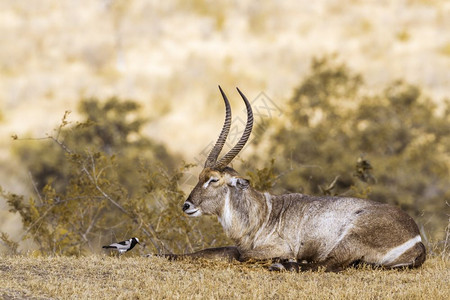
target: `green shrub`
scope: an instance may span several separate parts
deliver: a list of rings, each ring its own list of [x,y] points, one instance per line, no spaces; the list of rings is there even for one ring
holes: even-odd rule
[[[214,244],[226,240],[216,221],[207,218],[200,223],[183,216],[180,209],[186,195],[178,188],[178,182],[188,166],[184,164],[176,170],[177,159],[171,156],[164,147],[142,136],[140,130],[146,121],[138,116],[137,110],[139,106],[133,101],[123,101],[113,98],[102,103],[94,99],[82,101],[80,112],[87,117],[83,122],[73,124],[68,121],[68,112],[64,115],[61,125],[45,139],[18,141],[15,151],[30,171],[35,182],[35,193],[29,197],[2,192],[2,196],[7,200],[12,212],[18,213],[21,217],[24,229],[23,240],[32,240],[38,253],[45,254],[76,255],[99,251],[101,244],[137,236],[143,241],[143,246],[133,253],[179,253]],[[16,245],[4,234],[1,239],[8,245]]]
[[[435,103],[422,95],[419,88],[400,81],[393,82],[382,93],[369,95],[364,92],[362,76],[354,73],[333,58],[313,59],[311,73],[303,79],[284,109],[283,120],[273,120],[255,128],[253,143],[267,145],[268,153],[257,153],[243,165],[254,187],[264,191],[356,196],[399,205],[415,218],[426,238],[443,241],[443,248],[448,247],[448,207],[450,200],[450,101],[439,114]],[[68,112],[54,133],[43,139],[18,141],[14,150],[32,175],[35,190],[29,197],[1,192],[13,211],[21,215],[24,231],[21,240],[31,240],[39,254],[79,255],[99,251],[102,244],[137,235],[143,242],[143,247],[129,255],[160,252],[183,253],[203,248],[230,244],[214,216],[190,219],[183,215],[180,208],[186,196],[179,187],[183,174],[191,165],[180,163],[177,157],[168,153],[164,147],[141,134],[141,130],[148,120],[139,116],[137,103],[112,98],[103,102],[91,99],[80,102],[80,114],[86,118],[77,123],[68,122]],[[12,240],[4,233],[0,238],[12,253],[17,252],[19,239]]]

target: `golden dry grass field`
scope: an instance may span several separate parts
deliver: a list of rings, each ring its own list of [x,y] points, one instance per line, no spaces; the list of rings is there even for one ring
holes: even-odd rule
[[[71,121],[78,121],[77,104],[80,99],[94,97],[102,99],[112,96],[135,100],[142,104],[142,113],[153,121],[143,130],[146,135],[164,144],[169,150],[181,156],[190,163],[217,133],[217,120],[222,118],[221,104],[218,100],[217,84],[221,84],[228,92],[238,85],[252,98],[264,91],[281,109],[308,70],[312,58],[334,53],[353,70],[364,75],[366,89],[374,92],[384,89],[387,83],[399,78],[417,85],[439,105],[449,96],[450,40],[450,1],[444,0],[358,1],[354,0],[290,1],[214,1],[204,0],[188,1],[172,0],[160,1],[138,0],[85,0],[82,4],[69,0],[52,0],[34,1],[0,1],[0,183],[5,190],[20,194],[30,195],[34,192],[32,176],[13,153],[12,135],[42,137],[52,133],[66,110],[72,110]],[[4,200],[0,198],[0,229],[13,237],[21,234],[20,218],[10,212]],[[231,106],[236,107],[240,100],[233,94]]]
[[[450,260],[446,257],[435,257],[427,260],[420,269],[399,271],[376,270],[364,268],[346,270],[340,273],[309,272],[303,273],[276,273],[267,271],[262,265],[254,264],[230,263],[219,261],[182,261],[170,262],[163,258],[123,257],[119,258],[100,255],[77,258],[69,257],[0,257],[0,297],[22,299],[26,298],[41,299],[189,299],[428,299],[450,299]]]

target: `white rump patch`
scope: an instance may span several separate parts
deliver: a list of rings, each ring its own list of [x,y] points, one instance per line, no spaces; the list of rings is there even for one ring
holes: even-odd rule
[[[417,236],[398,246],[392,249],[383,256],[380,263],[385,265],[393,262],[404,253],[412,247],[419,242],[421,242],[421,238],[419,234]],[[403,264],[398,264],[401,265]]]

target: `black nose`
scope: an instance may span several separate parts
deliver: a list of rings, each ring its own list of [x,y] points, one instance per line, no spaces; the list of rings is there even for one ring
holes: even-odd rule
[[[187,210],[188,208],[189,210],[190,204],[186,203],[185,203],[184,204],[182,208],[183,212]]]

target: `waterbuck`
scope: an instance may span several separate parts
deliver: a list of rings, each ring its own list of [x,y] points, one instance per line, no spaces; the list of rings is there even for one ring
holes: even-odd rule
[[[192,217],[198,217],[202,215],[216,215],[227,235],[234,241],[236,246],[207,249],[182,256],[199,257],[227,257],[243,261],[251,259],[259,260],[274,259],[278,261],[271,266],[271,270],[315,270],[319,268],[336,272],[356,263],[362,263],[389,268],[406,267],[418,267],[425,261],[426,253],[417,225],[411,217],[395,206],[358,198],[314,196],[296,193],[277,195],[273,195],[255,190],[246,179],[240,176],[235,170],[228,166],[245,145],[251,133],[253,125],[253,115],[251,105],[243,93],[237,89],[247,108],[247,121],[245,129],[238,143],[219,160],[218,157],[225,143],[231,124],[231,111],[229,102],[223,90],[219,88],[225,103],[226,112],[225,121],[218,139],[206,160],[204,167],[199,176],[199,180],[182,207],[185,214]],[[173,258],[178,255],[168,255]]]

